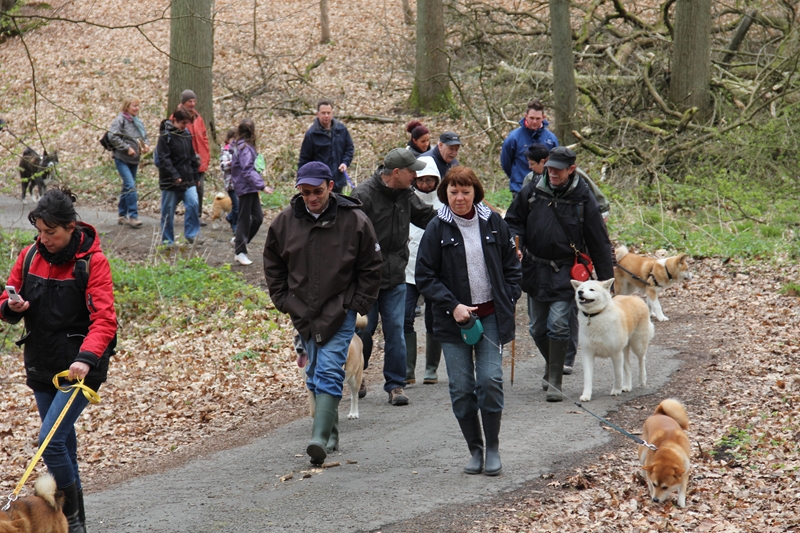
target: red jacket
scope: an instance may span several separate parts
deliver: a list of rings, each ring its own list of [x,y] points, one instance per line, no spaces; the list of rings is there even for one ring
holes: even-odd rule
[[[115,348],[117,324],[115,311],[112,278],[108,261],[102,252],[96,230],[88,224],[77,222],[82,233],[79,248],[73,259],[61,265],[50,264],[38,252],[34,257],[23,284],[23,264],[29,247],[23,249],[13,267],[6,284],[15,286],[23,299],[30,302],[30,307],[23,313],[19,314],[12,311],[7,304],[8,296],[4,290],[0,297],[0,319],[15,324],[24,318],[26,335],[16,343],[24,346],[24,356],[28,385],[35,390],[52,390],[51,381],[54,375],[69,368],[73,361],[86,362],[91,368],[84,382],[95,391],[106,379],[109,359]],[[75,261],[91,253],[89,264],[89,277],[85,292],[79,287],[74,274]]]

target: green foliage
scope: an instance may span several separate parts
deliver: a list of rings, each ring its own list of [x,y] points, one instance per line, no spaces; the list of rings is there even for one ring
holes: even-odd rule
[[[731,427],[728,434],[719,441],[711,452],[717,460],[730,459],[732,458],[740,461],[745,459],[749,450],[752,441],[752,437],[748,432],[749,427],[746,429]]]
[[[288,185],[282,184],[275,188],[274,192],[271,194],[262,194],[261,196],[263,209],[281,210],[289,206],[292,197],[296,192],[296,190]]]
[[[492,191],[488,190],[485,190],[485,201],[495,208],[505,210],[509,207],[513,199],[511,192],[507,187]]]
[[[114,257],[110,259],[115,290],[115,298],[118,315],[123,319],[135,317],[158,317],[161,306],[153,305],[154,301],[186,305],[205,314],[209,314],[224,308],[230,309],[240,306],[245,309],[272,308],[268,295],[261,290],[247,283],[240,274],[232,271],[229,264],[219,267],[208,266],[203,259],[178,260],[175,264],[164,263],[153,265],[133,264]]]
[[[8,276],[22,249],[34,240],[35,234],[31,231],[23,231],[19,230],[9,231],[0,229],[0,275],[4,279],[3,287]],[[18,338],[22,336],[23,326],[23,322],[13,325],[4,322],[0,322],[0,351],[6,351],[13,348],[13,344]]]

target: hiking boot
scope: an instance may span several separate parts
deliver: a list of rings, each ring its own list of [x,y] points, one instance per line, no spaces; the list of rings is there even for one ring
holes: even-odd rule
[[[569,365],[564,365],[563,370],[563,375],[569,375],[573,374],[573,366]]]
[[[193,238],[187,237],[185,238],[188,244],[201,245],[206,241],[202,238],[198,236],[195,237],[191,237]]]
[[[562,392],[561,394],[564,363],[569,342],[552,339],[549,339],[549,385],[546,398],[546,402],[559,402],[563,401]]]
[[[208,223],[201,219],[199,222],[199,225],[202,227],[206,227]]]
[[[127,221],[127,217],[125,216],[120,216],[119,215],[117,224],[120,225],[125,225]]]
[[[361,384],[359,388],[358,395],[358,399],[363,399],[367,394],[366,382],[365,378],[362,378]]]
[[[139,228],[142,226],[142,222],[137,218],[128,218],[126,222],[128,226],[129,226],[133,228]]]
[[[395,406],[399,406],[408,405],[409,401],[408,397],[404,394],[404,390],[400,387],[395,387],[389,394],[389,403]]]
[[[248,257],[245,253],[240,253],[235,256],[235,260],[242,265],[247,266],[252,264],[253,263]]]

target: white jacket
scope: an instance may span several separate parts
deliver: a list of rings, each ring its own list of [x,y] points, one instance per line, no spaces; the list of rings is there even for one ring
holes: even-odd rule
[[[424,230],[421,229],[411,224],[409,231],[409,259],[405,271],[407,284],[415,284],[415,275],[416,259],[419,247]],[[430,156],[419,157],[419,161],[425,161],[427,165],[425,169],[416,172],[418,177],[427,176],[435,176],[437,179],[437,187],[441,180],[438,169],[434,160]],[[438,198],[436,188],[432,192],[426,193],[416,190],[414,192],[425,204],[433,206],[436,211],[443,205]]]

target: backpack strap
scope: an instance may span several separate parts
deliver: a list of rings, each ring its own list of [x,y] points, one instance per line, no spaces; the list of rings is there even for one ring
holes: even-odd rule
[[[77,259],[73,268],[73,275],[79,288],[84,292],[85,292],[88,286],[90,271],[90,263],[92,254],[90,253],[79,259]]]
[[[30,267],[35,256],[37,252],[37,247],[35,243],[27,251],[23,262],[22,283],[23,287],[27,277]],[[23,289],[20,287],[20,291]]]

